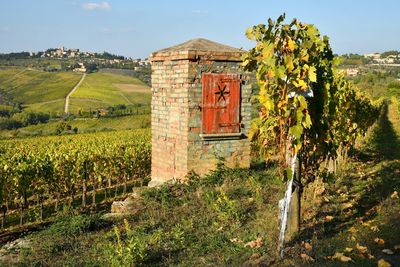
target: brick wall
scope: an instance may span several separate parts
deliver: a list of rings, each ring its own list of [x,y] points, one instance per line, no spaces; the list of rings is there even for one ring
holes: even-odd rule
[[[215,168],[219,158],[224,158],[227,166],[248,168],[250,164],[250,143],[247,137],[250,125],[251,105],[250,99],[251,93],[251,86],[249,76],[240,70],[240,54],[226,53],[218,53],[216,58],[214,53],[195,53],[187,52],[161,53],[153,54],[151,58],[152,64],[152,116],[151,120],[152,134],[152,181],[155,185],[171,179],[184,179],[187,173],[192,170],[201,175],[206,173]],[[238,140],[219,140],[205,141],[200,136],[202,123],[200,106],[202,101],[202,88],[201,77],[204,72],[243,74],[243,82],[241,88],[241,126],[243,137]]]

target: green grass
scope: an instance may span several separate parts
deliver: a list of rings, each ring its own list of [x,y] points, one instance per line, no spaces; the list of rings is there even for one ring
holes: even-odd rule
[[[396,102],[392,102],[389,106],[385,104],[380,117],[365,139],[361,148],[340,172],[336,179],[324,184],[325,191],[324,198],[308,204],[312,212],[305,217],[304,226],[299,236],[298,241],[293,243],[287,259],[282,265],[309,266],[377,266],[378,260],[382,259],[396,267],[400,262],[399,252],[393,247],[400,244],[400,199],[392,196],[395,191],[400,192],[400,120]],[[345,263],[331,257],[336,253],[342,253],[353,260]],[[305,253],[314,258],[314,262],[302,262],[299,256],[300,253]],[[312,250],[307,251],[300,241],[311,243]],[[382,253],[382,249],[390,249],[396,253],[392,256]],[[361,252],[356,246],[362,246],[367,248],[366,252]],[[384,239],[384,244],[375,243],[376,238]],[[326,216],[332,216],[329,221]]]
[[[27,68],[27,67],[32,68],[48,68],[48,67],[52,68],[61,69],[62,61],[64,65],[71,65],[77,62],[79,60],[77,59],[67,59],[47,58],[26,58],[24,59],[14,59],[11,61],[6,60],[2,59],[0,61],[0,66],[10,67],[11,66],[15,66]]]
[[[62,218],[48,229],[27,237],[33,242],[30,248],[22,250],[19,254],[20,265],[89,266],[172,266],[270,266],[349,266],[377,266],[378,260],[383,259],[395,266],[400,262],[398,251],[392,257],[381,252],[385,247],[394,250],[394,246],[400,244],[400,199],[391,196],[395,190],[400,191],[400,138],[400,120],[397,101],[393,97],[393,102],[383,108],[381,117],[368,134],[363,145],[334,179],[321,182],[323,190],[313,198],[311,188],[304,189],[309,198],[303,201],[304,211],[301,232],[286,248],[283,261],[277,256],[278,221],[278,201],[283,195],[284,186],[275,167],[264,170],[248,170],[220,168],[203,177],[191,175],[185,183],[165,184],[159,188],[141,188],[135,203],[137,210],[135,214],[126,217],[126,222],[116,218],[108,224],[98,217],[77,215],[71,216],[66,220]],[[337,253],[342,253],[352,259],[347,264],[331,257]],[[380,245],[375,242],[375,238],[382,238],[386,244]],[[302,260],[301,254],[312,257],[313,261]],[[356,248],[360,245],[367,248],[362,253]],[[333,216],[329,221],[326,215]],[[304,242],[309,244],[307,249]]]
[[[0,77],[4,77],[0,81],[0,90],[4,92],[15,101],[25,104],[31,104],[56,100],[65,98],[70,91],[79,80],[81,76],[81,74],[70,72],[46,72],[30,69],[20,69],[12,67],[13,68],[0,68]]]
[[[87,76],[79,88],[72,94],[70,102],[71,104],[70,108],[71,112],[76,112],[80,109],[85,110],[108,107],[118,104],[149,104],[151,99],[151,92],[149,87],[137,79],[124,75],[105,73],[95,73],[87,75]]]
[[[99,217],[87,216],[71,216],[67,219],[62,218],[46,230],[30,236],[33,245],[20,254],[21,264],[31,265],[41,263],[57,266],[132,266],[212,266],[240,266],[253,258],[272,258],[276,254],[275,247],[277,236],[277,199],[282,193],[282,182],[278,179],[274,170],[265,171],[235,170],[222,168],[201,179],[195,175],[191,176],[187,184],[165,185],[158,189],[143,189],[140,199],[136,201],[140,211],[136,215],[128,217],[125,225],[121,220],[117,220],[114,230]],[[254,240],[262,240],[256,246],[249,245]],[[119,242],[116,233],[120,234]]]
[[[66,122],[73,128],[77,127],[79,133],[90,132],[110,131],[123,130],[135,129],[142,128],[148,128],[150,125],[150,115],[149,114],[145,115],[133,115],[121,117],[113,118],[91,118],[77,119]],[[54,121],[44,124],[32,125],[22,128],[18,129],[18,134],[17,136],[21,137],[35,135],[50,135],[55,134],[57,126],[60,124],[60,121]],[[16,131],[14,130],[8,131],[0,131],[0,138],[9,138],[15,135]]]
[[[64,114],[64,111],[65,99],[57,99],[51,101],[45,102],[41,102],[27,105],[24,110],[25,111],[29,112],[30,111],[35,112],[54,113],[55,113],[59,115]]]

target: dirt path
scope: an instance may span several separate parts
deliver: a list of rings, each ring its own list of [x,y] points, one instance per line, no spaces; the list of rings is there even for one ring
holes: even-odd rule
[[[69,105],[70,97],[76,90],[81,84],[85,78],[86,77],[86,73],[84,73],[79,81],[74,87],[68,94],[66,97],[65,102],[64,112],[67,114],[68,112],[69,114]]]
[[[118,93],[128,102],[128,104],[134,105],[133,104],[122,92],[121,92]]]

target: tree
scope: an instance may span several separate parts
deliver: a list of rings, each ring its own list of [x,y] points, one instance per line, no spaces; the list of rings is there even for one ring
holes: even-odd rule
[[[86,64],[85,65],[87,74],[88,73],[90,73],[98,71],[98,67],[96,63],[88,63]]]
[[[292,201],[288,200],[285,209],[289,209],[288,233],[289,237],[298,231],[300,222],[300,204],[302,184],[301,174],[305,172],[312,178],[324,159],[336,159],[340,152],[346,154],[350,146],[354,144],[355,138],[365,133],[379,115],[380,105],[374,105],[371,100],[362,94],[337,71],[334,56],[327,36],[321,37],[317,28],[311,24],[305,24],[294,19],[288,24],[284,24],[285,15],[281,15],[275,22],[269,18],[268,25],[261,24],[248,29],[245,33],[249,39],[256,41],[256,45],[243,57],[243,64],[246,70],[256,71],[256,77],[260,88],[259,99],[261,107],[260,116],[253,125],[253,139],[257,140],[265,156],[279,151],[280,163],[285,169],[285,178],[289,180],[287,193],[292,195]],[[280,148],[276,152],[275,147]]]
[[[301,23],[295,19],[289,24],[282,24],[286,15],[281,15],[276,22],[269,19],[267,25],[260,24],[246,31],[247,37],[257,43],[255,47],[250,50],[244,58],[244,68],[251,71],[255,69],[260,91],[261,116],[258,125],[258,137],[263,146],[267,146],[274,142],[278,143],[281,164],[287,167],[286,154],[290,149],[290,154],[294,155],[298,152],[303,142],[303,134],[305,129],[309,129],[312,123],[305,95],[313,86],[323,87],[332,74],[332,72],[326,74],[325,79],[317,80],[317,72],[326,69],[333,57],[327,37],[321,38],[317,29],[314,25]],[[273,137],[271,141],[271,132]]]

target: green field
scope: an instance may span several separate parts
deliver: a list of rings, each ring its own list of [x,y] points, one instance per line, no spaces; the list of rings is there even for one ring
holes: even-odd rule
[[[73,113],[79,110],[86,110],[99,108],[103,108],[119,104],[131,105],[132,104],[146,104],[150,103],[151,97],[151,92],[149,87],[140,81],[138,79],[123,75],[107,73],[95,73],[87,75],[87,76],[79,88],[71,95],[70,104],[70,111]]]
[[[12,101],[21,103],[25,106],[27,111],[42,112],[51,113],[49,112],[63,113],[64,109],[65,98],[79,80],[82,74],[70,72],[46,72],[34,69],[9,66],[11,67],[0,66],[0,91],[4,92]],[[74,93],[71,97],[69,111],[76,114],[79,110],[86,111],[105,108],[119,104],[131,105],[134,104],[150,104],[151,92],[149,87],[138,79],[124,75],[108,73],[94,73],[88,75],[81,85]]]
[[[78,133],[107,131],[124,130],[143,128],[147,128],[150,127],[150,114],[144,115],[135,115],[113,118],[89,118],[77,119],[66,122],[73,128],[78,128]],[[13,136],[17,133],[17,136],[27,136],[46,135],[50,135],[55,134],[57,126],[60,124],[60,121],[54,121],[44,124],[32,125],[16,130],[8,130],[0,131],[0,138],[9,138]]]
[[[81,76],[81,74],[70,72],[47,72],[36,70],[11,67],[6,68],[2,67],[0,70],[0,90],[15,101],[27,105],[51,101],[64,99],[69,92],[79,80]]]
[[[21,59],[14,59],[11,61],[3,59],[0,59],[0,66],[7,66],[7,67],[11,66],[27,68],[50,68],[61,69],[62,65],[62,64],[69,65],[73,64],[77,61],[76,60],[70,59],[65,59],[61,60],[56,58],[25,58]]]
[[[45,102],[41,102],[27,105],[25,110],[28,111],[36,112],[53,113],[61,114],[65,111],[64,110],[65,99],[58,99],[54,100]]]

